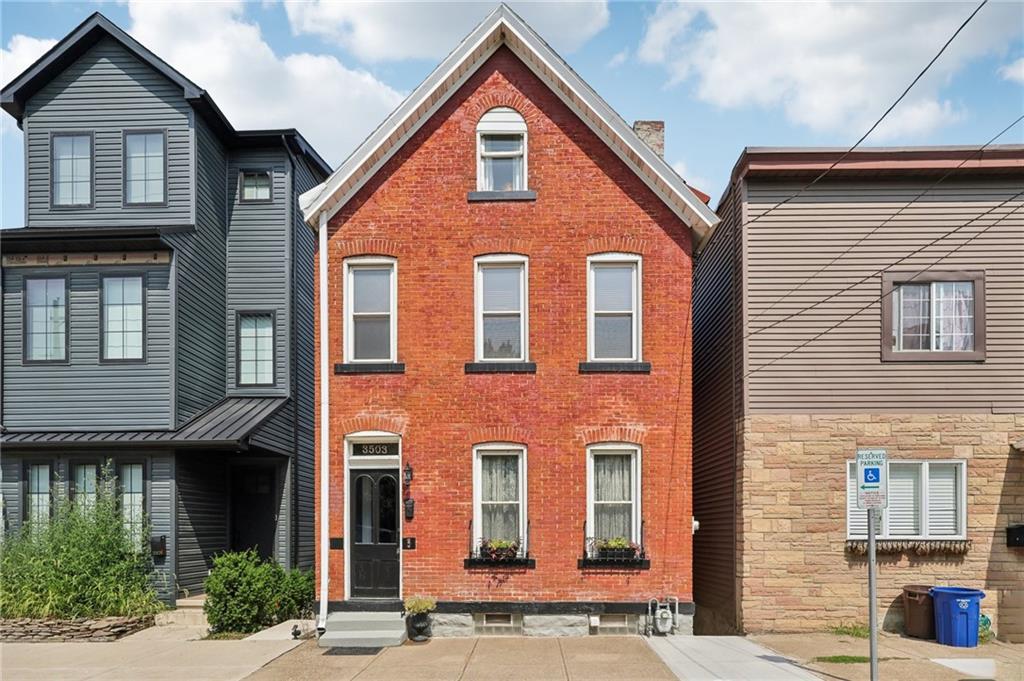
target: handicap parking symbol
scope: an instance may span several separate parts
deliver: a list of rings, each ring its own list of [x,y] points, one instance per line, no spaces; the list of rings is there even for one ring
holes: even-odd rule
[[[863,469],[864,473],[864,483],[880,483],[880,468],[876,467],[866,467]]]

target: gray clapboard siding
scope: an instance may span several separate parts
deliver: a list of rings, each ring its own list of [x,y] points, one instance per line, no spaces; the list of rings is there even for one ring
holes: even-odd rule
[[[96,430],[100,431],[166,429],[172,425],[170,367],[171,300],[168,267],[110,267],[91,268],[4,268],[3,273],[3,352],[4,376],[3,401],[4,425],[10,430]],[[67,276],[69,280],[69,362],[65,364],[27,364],[23,362],[23,314],[24,280],[26,276]],[[144,273],[146,289],[145,332],[146,361],[142,363],[101,364],[101,323],[100,290],[101,276]]]
[[[228,521],[228,509],[229,491],[226,458],[216,453],[178,453],[175,464],[177,496],[176,505],[178,536],[176,555],[176,575],[179,592],[195,594],[202,591],[204,581],[215,554],[227,550],[229,546]]]
[[[183,98],[181,88],[132,55],[113,39],[104,38],[26,102],[25,116],[27,168],[27,225],[32,226],[67,226],[71,220],[76,226],[147,225],[192,224],[192,148],[190,130],[191,107]],[[126,206],[123,202],[123,130],[150,129],[167,129],[167,205],[158,207]],[[53,132],[86,131],[94,133],[94,169],[93,206],[88,208],[51,208],[50,137]]]
[[[1020,192],[1019,178],[949,180],[905,211],[895,214],[933,181],[826,181],[747,227],[746,262],[749,332],[753,334],[747,341],[749,406],[751,412],[866,411],[904,410],[1021,412],[1024,408],[1024,394],[1019,388],[1024,369],[1024,319],[1019,310],[1024,291],[1024,271],[1019,260],[1024,249],[1024,214],[1010,215],[1024,205],[1019,198],[972,223],[955,236],[931,246],[926,245]],[[880,363],[881,277],[874,272],[889,266],[898,271],[943,270],[984,270],[986,274],[988,352],[985,362]],[[749,220],[798,190],[803,184],[752,180],[748,181]],[[766,313],[770,306],[850,246],[851,252]],[[805,347],[769,365],[776,358],[866,306],[863,311]],[[762,328],[833,294],[839,294],[820,307],[760,332]],[[874,228],[893,215],[897,216],[862,244],[854,245]],[[922,253],[904,259],[920,247]]]
[[[294,567],[290,549],[292,545],[292,498],[291,493],[293,481],[293,459],[288,459],[278,466],[277,473],[279,481],[277,488],[280,492],[275,529],[274,546],[274,560],[287,569]]]
[[[295,417],[294,402],[289,402],[270,418],[265,421],[263,425],[250,436],[251,444],[267,448],[278,453],[291,456],[294,450],[294,423]]]
[[[227,368],[227,390],[233,393],[288,394],[291,370],[289,352],[290,330],[289,280],[290,268],[288,253],[289,226],[287,216],[291,192],[290,169],[284,149],[279,147],[265,150],[235,150],[230,155],[227,172],[228,220],[227,251],[227,355],[230,359]],[[238,311],[272,311],[275,315],[275,386],[246,388],[237,386],[236,331]],[[241,202],[240,197],[239,173],[243,170],[269,170],[272,174],[272,200],[268,202]]]
[[[20,526],[23,514],[22,505],[22,462],[20,458],[5,454],[0,460],[0,511],[2,511],[2,531],[10,531]]]
[[[225,283],[226,279],[225,218],[224,202],[226,153],[223,146],[202,118],[195,117],[195,133],[198,156],[196,177],[197,188],[196,233],[166,234],[165,239],[175,247],[177,355],[176,376],[176,407],[178,424],[183,423],[224,396],[227,363],[224,319],[226,308]]]
[[[175,485],[175,463],[173,453],[164,453],[151,456],[149,463],[149,488],[148,511],[152,537],[166,537],[167,556],[154,556],[154,571],[153,582],[160,598],[166,602],[173,602],[176,593],[175,582],[175,507],[174,495]]]

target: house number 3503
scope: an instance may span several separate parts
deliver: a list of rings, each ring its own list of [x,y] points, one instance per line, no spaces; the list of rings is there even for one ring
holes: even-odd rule
[[[388,455],[392,454],[391,448],[392,446],[388,444],[361,444],[359,454],[362,455]]]

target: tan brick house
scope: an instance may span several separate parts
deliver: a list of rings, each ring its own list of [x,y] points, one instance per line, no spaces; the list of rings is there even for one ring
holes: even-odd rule
[[[986,590],[982,608],[1002,637],[1020,637],[1024,628],[1024,549],[1008,547],[1006,528],[1024,520],[1024,312],[1024,146],[986,148],[983,154],[964,148],[861,149],[842,159],[843,150],[748,148],[739,159],[718,211],[724,220],[696,259],[694,288],[694,514],[701,527],[694,540],[697,630],[808,631],[845,621],[866,621],[866,512],[856,510],[850,466],[858,447],[884,447],[890,458],[890,504],[882,519],[879,567],[880,615],[891,629],[902,622],[901,589],[905,584],[958,584]],[[825,178],[801,193],[814,178],[838,161]]]

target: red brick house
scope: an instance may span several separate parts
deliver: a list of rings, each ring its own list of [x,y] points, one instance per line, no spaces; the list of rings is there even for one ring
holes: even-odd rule
[[[648,125],[648,145],[517,16],[503,5],[474,30],[327,181],[301,198],[306,220],[319,234],[318,570],[322,645],[351,645],[351,610],[377,610],[382,622],[410,595],[430,595],[440,602],[433,620],[435,635],[492,632],[583,634],[601,626],[636,627],[651,598],[678,597],[683,628],[692,612],[691,413],[690,290],[692,253],[718,219],[653,149],[663,145],[661,125]]]

